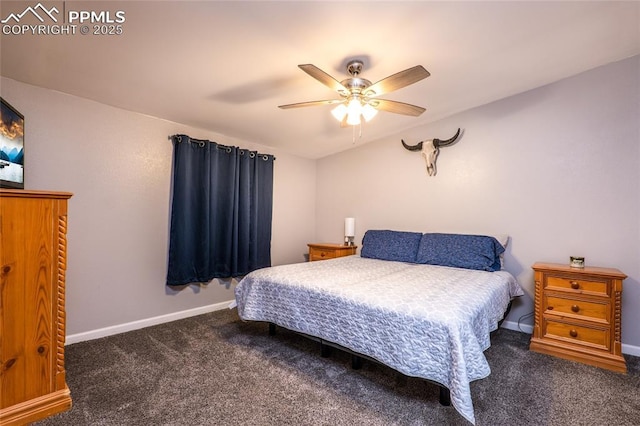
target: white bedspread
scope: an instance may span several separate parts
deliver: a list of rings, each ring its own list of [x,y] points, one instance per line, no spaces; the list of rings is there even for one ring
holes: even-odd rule
[[[368,259],[355,255],[336,259],[264,268],[248,274],[236,287],[235,292],[239,315],[244,320],[266,321],[332,342],[373,358],[408,376],[424,378],[446,386],[450,391],[452,404],[460,414],[474,424],[475,420],[469,383],[490,375],[490,368],[483,353],[490,345],[490,332],[495,330],[511,299],[524,293],[515,278],[506,271],[489,272]]]

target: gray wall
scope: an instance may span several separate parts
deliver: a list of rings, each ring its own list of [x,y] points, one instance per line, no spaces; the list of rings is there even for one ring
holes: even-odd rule
[[[624,282],[622,331],[623,351],[640,353],[640,220],[640,163],[639,98],[640,57],[636,56],[515,96],[458,114],[449,118],[319,160],[317,167],[317,238],[322,241],[341,241],[345,217],[356,217],[356,241],[360,242],[366,229],[388,229],[493,234],[509,234],[511,238],[506,257],[506,268],[516,275],[528,294],[516,306],[508,319],[513,322],[533,311],[533,274],[530,267],[536,261],[567,263],[570,255],[584,256],[588,265],[618,268],[629,276]],[[465,132],[457,144],[440,150],[437,176],[428,178],[421,154],[406,151],[401,147],[400,139],[413,143],[434,137],[445,138],[451,137],[459,126]]]
[[[106,335],[149,324],[149,318],[157,318],[157,322],[173,319],[181,312],[196,313],[233,300],[233,282],[215,281],[203,286],[191,286],[178,292],[165,287],[167,263],[172,150],[168,136],[178,133],[259,150],[275,154],[272,262],[278,264],[304,261],[306,243],[315,237],[315,162],[240,140],[108,106],[84,99],[2,78],[1,95],[25,116],[26,188],[67,191],[74,193],[69,206],[67,293],[67,335],[90,333],[89,339],[100,335],[90,334],[97,329],[116,327],[101,333]]]

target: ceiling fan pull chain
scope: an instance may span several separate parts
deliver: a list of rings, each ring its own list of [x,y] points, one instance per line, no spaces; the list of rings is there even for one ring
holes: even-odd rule
[[[357,125],[350,126],[352,127],[352,144],[354,144],[355,146],[356,140],[356,127],[358,127],[358,139],[361,139],[362,137],[362,122],[361,122]]]

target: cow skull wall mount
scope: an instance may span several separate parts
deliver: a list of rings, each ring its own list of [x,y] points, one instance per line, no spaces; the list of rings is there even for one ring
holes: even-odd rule
[[[422,141],[415,145],[408,145],[402,140],[402,144],[408,151],[421,151],[425,159],[427,172],[430,177],[436,175],[436,162],[440,147],[448,146],[454,143],[460,135],[460,128],[458,128],[457,132],[452,138],[445,140],[435,139]]]

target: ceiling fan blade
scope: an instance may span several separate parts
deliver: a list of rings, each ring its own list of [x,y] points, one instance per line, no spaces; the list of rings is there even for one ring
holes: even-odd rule
[[[303,64],[298,66],[309,75],[333,90],[345,95],[349,93],[349,90],[345,87],[338,81],[334,78],[314,65],[310,64]]]
[[[374,99],[368,102],[376,109],[394,113],[412,116],[418,116],[422,114],[426,109],[422,107],[401,102],[381,99]]]
[[[368,87],[365,91],[366,96],[377,96],[391,92],[402,88],[417,82],[431,75],[423,66],[418,65],[392,75],[381,80]]]
[[[326,105],[330,105],[344,102],[344,99],[336,99],[334,100],[323,100],[304,102],[296,103],[292,104],[280,105],[279,108],[283,109],[287,109],[304,107],[311,106]]]

